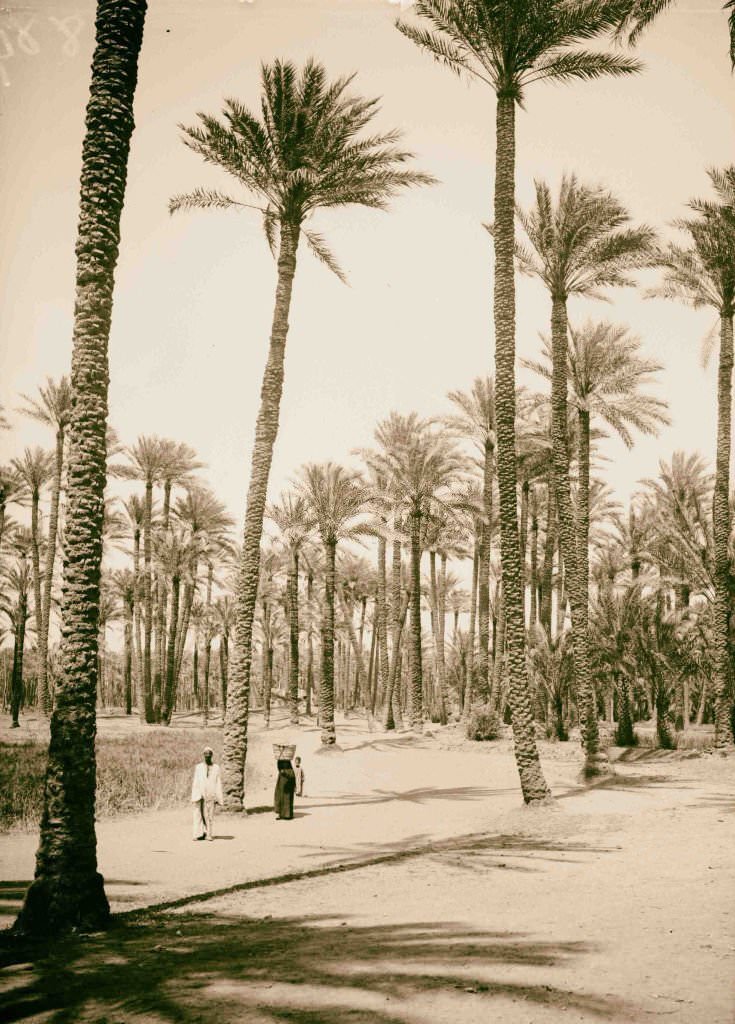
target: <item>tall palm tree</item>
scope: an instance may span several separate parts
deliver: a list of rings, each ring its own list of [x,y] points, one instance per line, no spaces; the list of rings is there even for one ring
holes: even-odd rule
[[[299,650],[299,604],[298,597],[299,561],[302,548],[308,540],[316,525],[304,496],[287,493],[282,495],[279,503],[268,507],[266,513],[278,530],[289,561],[287,581],[289,631],[289,683],[288,698],[291,724],[298,724]]]
[[[715,718],[715,744],[721,746],[732,741],[732,728],[727,699],[730,667],[729,640],[729,592],[730,476],[733,349],[733,315],[735,308],[735,166],[709,172],[717,197],[716,203],[695,201],[690,205],[697,216],[679,223],[692,242],[687,248],[672,244],[659,255],[663,269],[663,282],[652,294],[683,301],[695,308],[709,307],[716,310],[719,317],[719,345],[716,460],[713,512],[715,598],[714,604]]]
[[[433,429],[429,421],[410,416],[405,418],[403,424],[396,418],[396,429],[385,437],[388,443],[381,453],[381,460],[390,479],[400,513],[407,520],[410,543],[410,593],[410,616],[411,729],[418,733],[423,732],[423,681],[422,660],[421,579],[422,533],[427,518],[434,508],[450,510],[452,503],[451,487],[463,480],[468,464],[453,440]]]
[[[325,584],[322,629],[322,675],[319,698],[319,709],[322,745],[329,746],[336,743],[336,735],[334,716],[334,652],[335,630],[336,555],[339,541],[362,535],[365,531],[365,525],[354,521],[365,512],[370,493],[361,476],[329,462],[323,464],[308,464],[300,472],[299,489],[307,503],[315,521],[323,546],[325,562],[324,571]]]
[[[431,183],[432,179],[407,167],[412,155],[395,146],[400,136],[395,132],[359,137],[377,113],[377,101],[349,96],[350,76],[329,83],[325,69],[310,59],[299,71],[293,63],[278,61],[261,67],[262,94],[260,119],[235,100],[226,101],[223,120],[200,114],[200,125],[184,129],[184,143],[206,160],[230,173],[244,190],[245,202],[206,188],[172,198],[170,211],[192,208],[255,209],[261,211],[266,238],[278,262],[278,278],[268,357],[263,378],[246,506],[242,562],[238,584],[238,621],[225,726],[223,769],[226,804],[242,809],[253,623],[259,573],[260,548],[269,474],[278,427],[288,323],[297,252],[302,234],[313,253],[340,277],[344,276],[322,236],[304,227],[306,218],[320,209],[357,205],[384,209],[389,199],[408,186]]]
[[[110,581],[113,592],[123,611],[124,624],[123,641],[123,669],[125,712],[128,716],[132,714],[133,695],[134,629],[135,589],[136,582],[134,573],[129,569],[123,569],[112,572]]]
[[[30,499],[31,509],[31,543],[33,592],[34,615],[37,641],[41,635],[43,627],[42,578],[41,567],[41,553],[44,543],[40,506],[41,493],[52,478],[53,468],[51,454],[37,446],[33,449],[25,448],[22,457],[11,460],[11,466],[24,482]],[[40,691],[39,696],[42,708],[46,707],[47,699],[45,693]]]
[[[482,490],[484,518],[480,528],[477,556],[478,562],[478,601],[479,653],[476,675],[476,684],[480,696],[486,700],[489,694],[490,590],[490,569],[492,549],[494,513],[493,504],[493,487],[495,472],[496,431],[495,414],[495,387],[492,377],[477,377],[470,392],[453,391],[448,393],[448,399],[458,408],[458,414],[444,418],[447,425],[461,435],[470,438],[479,449],[482,462],[483,486]]]
[[[12,465],[0,466],[0,547],[1,547],[6,526],[6,509],[10,503],[23,504],[27,498],[27,487],[25,481]]]
[[[17,930],[36,933],[58,932],[70,929],[95,930],[107,923],[109,912],[102,876],[97,872],[96,841],[94,822],[96,766],[94,749],[99,590],[105,481],[108,362],[107,355],[115,271],[133,117],[132,109],[147,0],[98,0],[95,47],[82,157],[72,369],[72,415],[68,430],[69,450],[62,603],[61,673],[56,687],[35,878],[16,923]]]
[[[396,25],[408,38],[454,72],[480,81],[493,90],[497,98],[494,204],[495,269],[494,296],[496,413],[503,591],[506,613],[515,752],[525,802],[547,799],[549,792],[542,774],[536,746],[528,687],[517,510],[515,432],[515,285],[514,281],[515,135],[515,111],[529,85],[545,80],[568,81],[594,79],[608,74],[623,75],[639,70],[639,63],[625,56],[580,48],[586,41],[610,33],[621,17],[620,0],[417,0],[415,11],[429,28],[400,21]]]
[[[568,358],[568,326],[567,303],[570,295],[596,297],[609,287],[632,285],[631,271],[650,264],[654,235],[649,227],[629,227],[629,213],[613,195],[599,187],[581,185],[573,174],[562,178],[556,202],[547,183],[535,182],[536,202],[527,213],[519,207],[516,212],[528,243],[515,246],[520,270],[543,281],[551,298],[551,360],[552,459],[556,502],[563,557],[569,583],[575,675],[585,756],[585,771],[590,774],[606,770],[606,758],[600,754],[595,700],[590,670],[588,630],[588,597],[583,566],[587,559],[578,555],[581,542],[576,536],[569,475],[570,455],[567,400]]]
[[[11,728],[19,728],[19,716],[23,695],[23,668],[26,627],[29,616],[28,599],[32,581],[31,556],[33,548],[32,532],[24,528],[19,528],[14,531],[10,546],[13,562],[3,573],[5,580],[13,594],[14,600],[0,600],[0,608],[7,616],[12,626],[14,643],[10,692],[11,720]]]
[[[162,440],[155,436],[141,436],[134,444],[123,449],[128,463],[111,466],[111,474],[122,478],[142,481],[144,485],[143,552],[143,620],[144,630],[143,653],[143,704],[147,722],[152,723],[155,719],[153,692],[152,640],[153,636],[153,592],[152,585],[153,563],[153,490],[155,485],[161,481],[164,464]]]
[[[141,612],[140,561],[141,541],[145,525],[145,501],[138,495],[133,495],[124,502],[124,508],[133,545],[132,557],[133,591],[134,603],[133,610],[132,641],[136,671],[138,714],[143,722],[152,722],[152,705],[150,688],[146,691],[143,682],[144,678],[143,661],[143,643],[141,633]]]
[[[27,404],[21,411],[31,418],[52,427],[55,432],[55,450],[45,563],[43,575],[41,618],[41,630],[38,635],[37,643],[39,655],[39,677],[38,684],[39,704],[44,714],[50,715],[53,698],[48,686],[48,641],[52,590],[59,522],[59,511],[64,463],[66,433],[71,417],[71,384],[68,377],[64,376],[57,382],[47,377],[46,385],[39,387],[39,399],[22,396]]]
[[[623,325],[589,321],[577,329],[570,326],[568,344],[568,374],[569,400],[577,415],[577,461],[578,479],[576,513],[577,544],[580,584],[589,598],[590,488],[590,468],[593,418],[597,418],[615,431],[629,449],[633,444],[632,427],[647,435],[655,434],[659,426],[669,423],[665,402],[641,391],[652,382],[652,376],[664,368],[661,364],[640,355],[640,341]],[[523,359],[522,363],[550,381],[553,377],[553,356],[551,344],[546,339],[543,350],[543,362]]]

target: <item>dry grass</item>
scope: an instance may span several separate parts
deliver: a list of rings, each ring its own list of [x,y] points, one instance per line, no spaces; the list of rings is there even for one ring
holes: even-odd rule
[[[138,811],[179,805],[189,800],[192,767],[201,757],[202,746],[207,745],[217,748],[222,744],[220,730],[191,728],[184,730],[155,729],[126,737],[97,736],[97,817],[102,818]],[[0,832],[15,828],[27,829],[36,825],[41,814],[46,753],[46,744],[37,740],[22,743],[0,743]]]

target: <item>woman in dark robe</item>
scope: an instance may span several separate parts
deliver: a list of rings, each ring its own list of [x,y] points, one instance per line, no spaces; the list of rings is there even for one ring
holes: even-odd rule
[[[294,795],[296,787],[296,777],[290,760],[284,759],[278,759],[277,763],[278,773],[274,797],[274,807],[276,818],[280,820],[289,820],[293,818]]]

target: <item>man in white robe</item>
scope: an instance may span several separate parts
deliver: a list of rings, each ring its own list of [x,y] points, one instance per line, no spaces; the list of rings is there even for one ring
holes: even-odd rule
[[[214,839],[213,828],[215,805],[223,803],[220,769],[219,765],[213,763],[213,750],[209,747],[205,747],[203,751],[204,760],[196,765],[193,778],[191,796],[193,807],[193,840],[200,840],[205,838],[210,841]]]

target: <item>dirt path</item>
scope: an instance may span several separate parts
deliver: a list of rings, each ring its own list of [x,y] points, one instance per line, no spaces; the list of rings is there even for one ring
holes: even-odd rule
[[[230,893],[215,899],[126,919],[110,934],[72,943],[30,968],[10,964],[0,974],[0,1017],[10,1020],[115,1022],[212,1021],[389,1024],[494,1021],[522,1024],[576,1020],[630,1022],[662,1019],[691,1024],[731,1024],[735,1019],[735,759],[642,754],[620,765],[612,782],[588,790],[576,784],[577,755],[566,745],[546,749],[545,769],[558,798],[554,808],[531,811],[519,807],[517,779],[508,747],[446,749],[439,736],[415,743],[360,734],[357,727],[343,731],[344,751],[307,759],[310,796],[290,824],[266,815],[220,819],[222,840],[211,844],[190,842],[188,809],[100,823],[100,860],[115,910],[120,910],[297,872],[352,866],[379,856],[399,855],[395,862]],[[1,839],[4,906],[11,915],[33,866],[34,836],[12,835]]]

